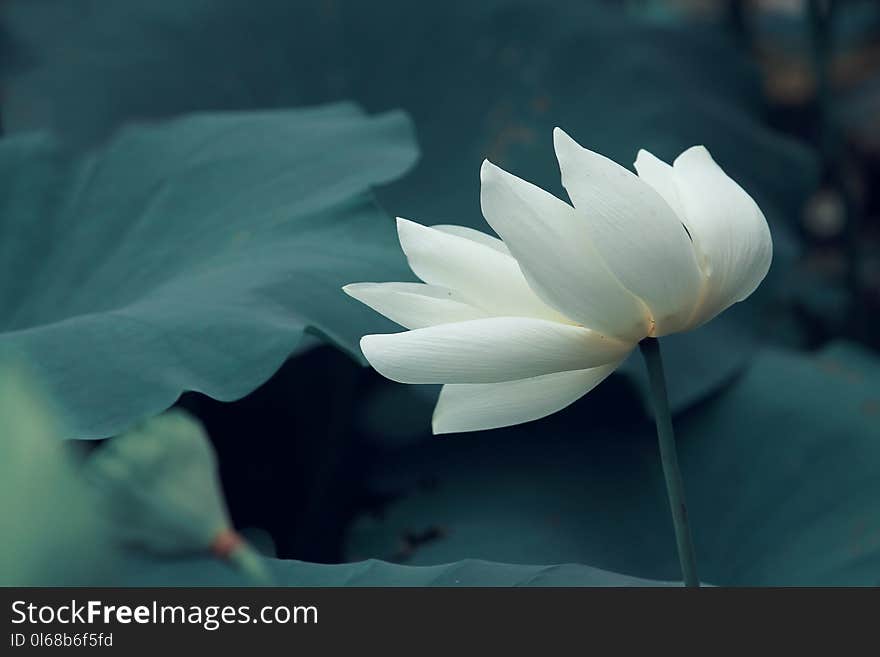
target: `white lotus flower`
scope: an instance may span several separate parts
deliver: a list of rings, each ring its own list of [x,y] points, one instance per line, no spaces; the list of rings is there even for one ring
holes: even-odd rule
[[[444,384],[433,417],[434,433],[462,432],[507,426],[544,417],[571,404],[605,379],[643,339],[693,329],[750,295],[766,275],[772,258],[772,242],[767,222],[754,200],[716,164],[704,146],[694,146],[677,157],[671,167],[643,149],[634,161],[638,176],[610,160],[580,146],[558,127],[553,138],[564,185],[574,206],[486,161],[481,168],[481,207],[486,220],[502,239],[466,227],[447,225],[428,227],[400,218],[397,224],[400,242],[413,271],[424,283],[357,283],[342,288],[350,295],[409,330],[401,333],[363,336],[360,347],[373,368],[391,380],[414,384]]]

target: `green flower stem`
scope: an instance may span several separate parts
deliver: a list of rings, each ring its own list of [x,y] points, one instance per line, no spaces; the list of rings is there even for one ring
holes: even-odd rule
[[[688,518],[682,479],[678,461],[673,428],[669,409],[663,365],[659,342],[657,338],[644,338],[639,345],[648,373],[661,459],[672,516],[679,558],[685,587],[699,587],[700,583],[697,574],[694,548]]]

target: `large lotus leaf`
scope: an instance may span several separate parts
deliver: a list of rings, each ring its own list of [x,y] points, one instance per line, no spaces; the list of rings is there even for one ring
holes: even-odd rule
[[[304,587],[438,587],[511,586],[640,587],[681,586],[680,582],[647,580],[577,564],[542,566],[498,563],[469,559],[447,564],[417,567],[372,560],[341,564],[318,564],[292,560],[265,559],[264,563],[277,586]],[[214,559],[182,559],[166,562],[129,560],[125,577],[114,581],[117,586],[252,586],[246,578]]]
[[[0,350],[12,352],[31,364],[38,382],[59,405],[65,437],[101,437],[120,432],[134,421],[169,407],[183,390],[195,390],[225,401],[242,397],[268,378],[297,346],[305,330],[320,334],[356,355],[359,335],[393,326],[345,297],[338,288],[349,281],[395,279],[407,274],[390,219],[375,206],[369,195],[370,186],[396,178],[412,164],[417,154],[408,119],[397,112],[369,118],[349,104],[306,110],[198,115],[155,127],[131,127],[94,154],[70,160],[50,138],[40,134],[6,138],[0,145]]]
[[[840,343],[812,357],[765,349],[728,390],[682,416],[678,424],[680,457],[702,579],[724,585],[875,585],[880,583],[880,371],[880,361],[866,351]],[[648,421],[619,424],[616,430],[594,426],[567,411],[543,423],[540,432],[500,431],[438,440],[430,445],[404,449],[389,459],[375,483],[384,494],[408,493],[377,516],[363,516],[353,530],[348,550],[350,558],[404,558],[417,566],[471,557],[525,563],[574,561],[657,580],[679,577],[671,525],[653,432]]]

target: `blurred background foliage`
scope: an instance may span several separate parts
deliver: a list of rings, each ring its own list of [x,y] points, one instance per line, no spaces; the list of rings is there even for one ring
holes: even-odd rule
[[[628,165],[642,146],[666,159],[702,142],[763,207],[774,235],[774,268],[756,295],[693,333],[663,339],[702,578],[716,584],[880,584],[880,335],[880,257],[875,186],[880,150],[880,4],[856,0],[721,0],[408,2],[189,0],[1,0],[0,5],[0,356],[26,365],[4,369],[5,412],[22,419],[2,429],[4,501],[4,536],[17,536],[0,571],[2,582],[187,584],[254,583],[179,530],[193,513],[191,488],[159,485],[136,489],[157,509],[168,495],[168,517],[106,509],[106,491],[88,476],[98,455],[133,432],[173,461],[176,441],[161,438],[170,426],[158,413],[173,403],[200,420],[214,448],[225,500],[204,513],[224,516],[264,554],[272,581],[284,584],[637,584],[678,580],[672,535],[650,418],[643,405],[641,363],[634,359],[591,394],[556,416],[515,428],[437,439],[428,433],[437,387],[395,385],[361,366],[356,337],[394,328],[338,291],[346,281],[411,279],[395,243],[392,216],[488,229],[479,213],[479,165],[484,156],[563,197],[549,135],[558,124],[585,145]],[[157,459],[155,481],[203,481],[207,500],[217,500],[210,457],[200,475],[167,473]],[[146,532],[182,549],[156,553],[122,538]],[[64,514],[72,535],[55,534],[59,499],[81,510]],[[203,437],[199,424],[179,414],[172,430]],[[91,438],[50,449],[56,438]]]

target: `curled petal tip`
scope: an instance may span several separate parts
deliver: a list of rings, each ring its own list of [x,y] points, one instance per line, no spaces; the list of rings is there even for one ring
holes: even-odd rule
[[[369,334],[363,336],[360,340],[359,344],[361,352],[370,365],[375,368],[374,362],[374,358],[376,355],[376,343],[375,339],[381,336],[373,334]]]
[[[564,168],[566,162],[570,166],[572,161],[582,156],[583,151],[591,152],[584,148],[562,129],[557,127],[553,132],[553,141],[555,154],[561,168]]]
[[[669,165],[649,151],[643,148],[640,148],[633,164],[640,176],[643,176],[644,172],[640,167],[650,168],[651,167],[658,167],[662,170],[668,169]]]
[[[344,285],[341,289],[344,293],[351,297],[360,301],[361,300],[358,294],[363,288],[369,285],[368,283],[352,283]]]
[[[494,164],[487,159],[484,159],[481,165],[480,172],[480,177],[481,181],[485,180],[488,175],[496,168]]]
[[[402,240],[404,232],[410,233],[419,228],[424,228],[424,226],[413,221],[402,217],[396,217],[396,228],[399,236]]]
[[[703,145],[694,145],[685,150],[675,159],[675,163],[688,160],[695,161],[706,161],[714,163],[714,159],[708,149]]]
[[[362,336],[359,342],[360,349],[369,360],[367,352],[371,350],[373,343],[373,339],[377,336],[370,334]]]
[[[398,227],[403,226],[423,226],[417,222],[403,217],[396,217],[396,222]]]
[[[481,167],[480,174],[481,182],[486,182],[496,180],[508,173],[487,159],[485,159]]]
[[[572,146],[579,146],[571,136],[562,129],[556,126],[553,131],[553,136],[554,146],[558,152],[558,150],[564,147],[569,148]]]
[[[641,147],[637,152],[635,160],[634,160],[633,164],[637,169],[640,162],[648,159],[651,154]]]

